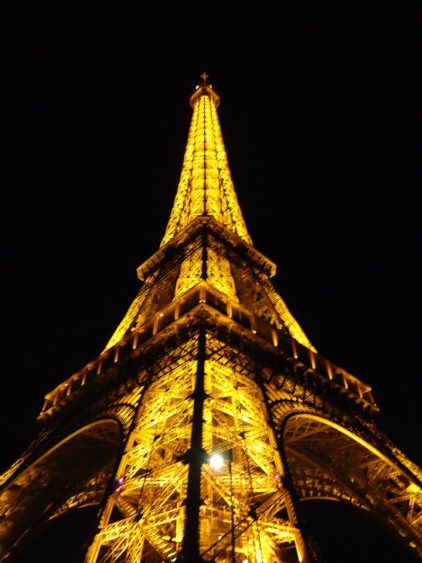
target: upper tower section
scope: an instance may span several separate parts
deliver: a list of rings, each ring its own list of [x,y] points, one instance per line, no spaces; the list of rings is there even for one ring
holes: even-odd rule
[[[183,162],[182,170],[172,211],[161,246],[166,244],[196,217],[201,216],[212,216],[247,243],[252,243],[246,227],[236,195],[230,172],[217,112],[217,108],[220,102],[220,98],[209,83],[207,74],[203,73],[201,77],[202,81],[190,99],[190,104],[193,109],[192,119]]]
[[[220,99],[209,83],[205,73],[190,100],[193,113],[180,179],[172,211],[160,248],[136,270],[142,285],[137,296],[106,347],[110,348],[134,332],[159,325],[161,319],[167,318],[167,312],[174,309],[178,316],[185,303],[192,303],[191,297],[201,295],[200,302],[206,301],[203,292],[209,292],[208,298],[223,303],[232,311],[238,310],[243,317],[265,323],[288,334],[305,347],[315,350],[282,299],[275,290],[270,280],[277,270],[275,264],[254,248],[246,227],[236,195],[229,168],[217,112]],[[227,319],[233,319],[230,312]]]

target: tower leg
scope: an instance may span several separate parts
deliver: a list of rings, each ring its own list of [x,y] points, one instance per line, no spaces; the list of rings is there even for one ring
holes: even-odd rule
[[[202,439],[203,431],[203,419],[205,394],[204,381],[205,376],[206,342],[205,328],[200,328],[198,346],[197,369],[194,393],[193,392],[194,405],[192,425],[191,442],[190,448],[187,453],[189,467],[186,503],[186,516],[184,538],[181,559],[182,561],[201,562],[199,543],[199,510],[202,503],[201,496],[201,471],[204,460],[205,453],[203,449]]]
[[[261,378],[261,388],[263,391],[263,398],[266,410],[268,422],[272,432],[272,437],[274,441],[274,445],[277,449],[281,459],[283,474],[283,483],[286,495],[286,508],[289,519],[296,529],[295,544],[298,557],[300,563],[321,563],[321,557],[316,553],[317,549],[313,545],[306,531],[306,523],[300,506],[300,502],[292,480],[290,476],[284,449],[275,427],[267,397],[265,391],[265,383]]]
[[[285,469],[284,484],[286,492],[286,507],[290,521],[293,523],[297,530],[297,534],[295,540],[299,561],[302,563],[322,563],[321,557],[317,554],[317,550],[307,533],[306,523],[304,519],[300,505],[299,499],[292,483],[286,464],[283,459],[284,471]]]

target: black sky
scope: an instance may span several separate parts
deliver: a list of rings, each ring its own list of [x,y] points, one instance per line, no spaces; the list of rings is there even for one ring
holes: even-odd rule
[[[133,6],[89,2],[11,6],[3,18],[2,156],[1,254],[2,274],[2,380],[0,397],[1,471],[18,455],[36,433],[35,421],[45,393],[99,354],[138,290],[135,268],[158,248],[169,216],[178,181],[191,114],[188,99],[204,69],[221,97],[220,120],[239,201],[256,247],[278,264],[276,287],[319,352],[371,385],[381,410],[379,425],[403,451],[420,464],[420,244],[421,129],[420,14],[411,3],[361,5],[348,3],[286,2],[278,13],[248,12],[241,22],[216,13],[191,25],[182,14],[168,12],[164,4],[159,19],[147,18],[140,3]]]

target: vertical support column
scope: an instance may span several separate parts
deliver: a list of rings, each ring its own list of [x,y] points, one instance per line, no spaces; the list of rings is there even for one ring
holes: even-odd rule
[[[284,450],[274,424],[270,406],[268,402],[268,398],[266,394],[263,379],[259,377],[259,382],[267,412],[267,419],[273,435],[280,457],[283,470],[283,486],[286,493],[286,508],[290,522],[297,530],[297,534],[295,540],[297,554],[299,563],[319,563],[311,554],[308,543],[306,540],[306,526],[299,503],[299,499],[289,472],[286,458]]]
[[[204,383],[205,375],[206,345],[206,329],[202,326],[199,330],[199,335],[197,357],[197,366],[195,388],[192,397],[194,402],[193,409],[191,440],[190,447],[186,455],[186,460],[189,465],[187,490],[187,494],[185,502],[186,508],[186,514],[182,553],[180,560],[195,563],[201,561],[199,540],[200,528],[199,510],[202,503],[201,494],[201,471],[206,455],[202,445],[204,402],[206,396]]]
[[[118,476],[123,476],[126,464],[126,454],[132,448],[134,441],[134,431],[140,415],[140,409],[143,399],[145,393],[144,389],[135,408],[133,406],[133,416],[128,433],[122,440],[120,451],[113,466],[112,473],[98,511],[98,531],[94,538],[85,555],[84,563],[96,563],[100,552],[101,546],[99,538],[99,532],[108,525],[114,505],[113,494],[113,484]]]
[[[232,471],[233,453],[231,448],[228,453],[229,470],[230,482],[230,503],[231,525],[231,557],[232,563],[235,563],[236,554],[235,551],[235,521],[234,516],[233,493],[233,478]]]
[[[207,281],[208,273],[207,269],[208,255],[207,249],[208,241],[208,237],[207,233],[206,228],[204,228],[201,239],[202,243],[202,263],[201,278],[206,281]]]

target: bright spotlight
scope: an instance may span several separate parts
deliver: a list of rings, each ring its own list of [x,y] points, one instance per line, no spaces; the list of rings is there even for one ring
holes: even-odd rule
[[[217,453],[210,455],[209,462],[209,464],[211,468],[216,470],[221,469],[224,465],[224,460],[223,456]]]

